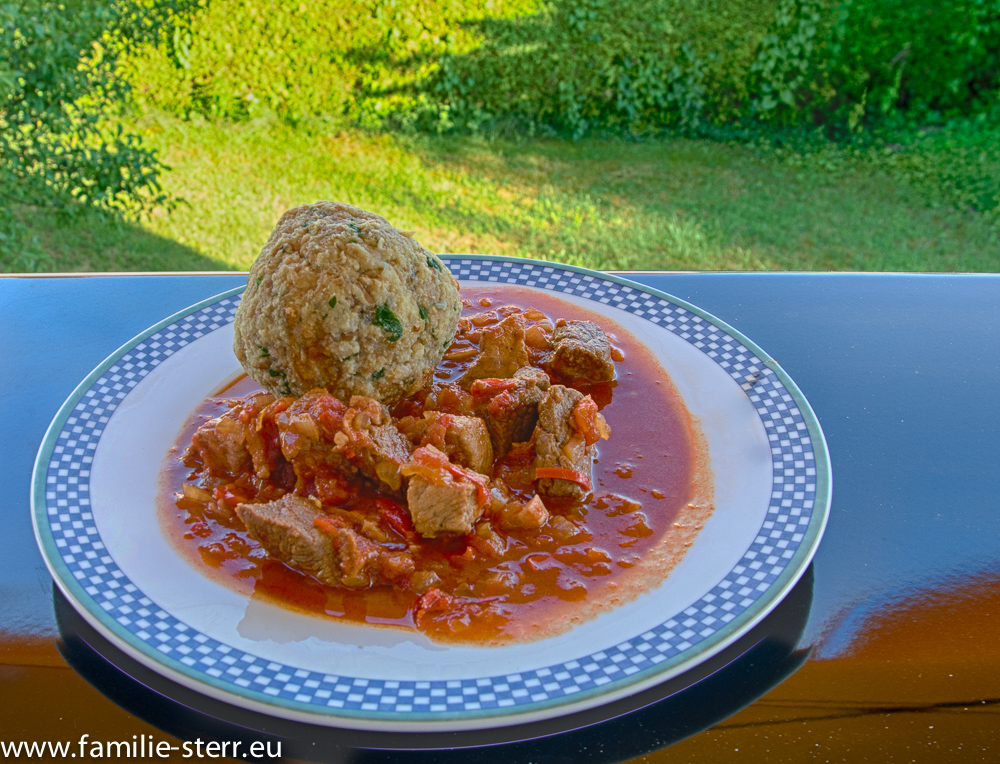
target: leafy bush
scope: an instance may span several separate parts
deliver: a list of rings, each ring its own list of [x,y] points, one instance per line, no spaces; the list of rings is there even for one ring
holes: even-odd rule
[[[751,71],[753,98],[746,118],[766,124],[772,137],[776,128],[817,127],[825,138],[840,141],[845,147],[832,152],[819,146],[820,162],[828,162],[831,154],[850,155],[876,172],[889,172],[910,182],[931,204],[953,206],[964,211],[983,213],[997,221],[1000,205],[1000,0],[958,0],[946,6],[927,0],[783,0]]]
[[[126,73],[142,102],[183,115],[196,113],[241,119],[269,110],[294,121],[312,114],[347,114],[362,125],[400,124],[445,129],[475,127],[492,119],[523,121],[581,133],[591,126],[627,125],[631,129],[664,122],[655,114],[667,114],[667,123],[699,124],[707,104],[716,120],[732,120],[747,97],[745,74],[779,0],[584,0],[580,2],[531,0],[321,0],[315,2],[246,0],[238,3],[215,2],[167,37],[129,58]]]
[[[48,204],[67,212],[78,205],[125,216],[138,214],[166,201],[156,178],[162,167],[154,153],[107,115],[117,110],[128,92],[128,84],[117,75],[116,64],[122,53],[143,42],[153,39],[169,20],[191,4],[188,0],[109,0],[103,3],[86,0],[22,0],[0,4],[0,25],[5,43],[0,64],[0,211],[0,267],[7,269],[36,269],[45,263],[36,241],[26,236],[13,211],[16,205]]]
[[[622,128],[633,131],[678,126],[688,132],[715,133],[719,126],[822,127],[828,138],[843,139],[864,130],[939,125],[949,120],[989,113],[1000,101],[1000,0],[959,0],[944,7],[934,0],[751,0],[693,3],[682,0],[555,0],[532,17],[482,24],[483,45],[467,54],[443,54],[438,72],[424,85],[435,129],[477,129],[484,123],[510,118],[534,128],[545,125],[578,136],[594,128]]]
[[[439,69],[422,83],[412,104],[402,101],[400,111],[414,104],[422,113],[418,121],[424,128],[477,130],[486,125],[513,122],[533,131],[552,129],[578,137],[592,130],[623,129],[631,133],[672,125],[694,130],[706,122],[724,123],[735,118],[747,97],[745,73],[762,38],[777,0],[555,0],[529,15],[513,19],[485,19],[476,28],[484,43],[467,53],[446,53],[439,57]],[[378,92],[361,94],[361,99],[384,96]]]
[[[944,6],[934,0],[416,0],[214,1],[188,23],[128,58],[127,75],[144,102],[184,115],[197,113],[242,119],[270,110],[293,122],[315,113],[345,116],[362,126],[437,132],[507,130],[578,137],[591,133],[642,135],[666,130],[698,135],[796,145],[834,139],[866,162],[876,161],[962,208],[984,211],[998,208],[993,144],[1000,115],[1000,0],[957,0]]]
[[[244,0],[240,2],[209,2],[206,8],[153,46],[147,46],[128,59],[126,71],[140,102],[186,116],[197,114],[243,119],[271,111],[293,122],[315,114],[350,114],[363,117],[355,104],[358,92],[403,88],[429,74],[438,55],[470,49],[478,42],[466,24],[487,15],[508,16],[534,7],[530,0],[312,0]],[[363,113],[377,122],[382,107],[377,98],[367,103]]]
[[[940,125],[946,120],[988,113],[1000,102],[1000,0],[955,0],[946,5],[928,0],[783,0],[752,69],[752,114],[765,120],[786,124],[823,124],[832,138],[874,127],[897,129],[907,125]]]
[[[946,7],[933,0],[416,0],[278,0],[211,3],[187,24],[177,25],[159,44],[129,58],[128,76],[145,102],[184,115],[194,113],[240,118],[271,110],[293,121],[312,114],[347,114],[362,125],[394,124],[436,130],[476,130],[502,124],[581,135],[596,129],[635,132],[670,127],[699,132],[733,124],[790,127],[823,126],[832,138],[879,126],[941,124],[946,119],[990,112],[1000,93],[1000,0],[957,0]]]

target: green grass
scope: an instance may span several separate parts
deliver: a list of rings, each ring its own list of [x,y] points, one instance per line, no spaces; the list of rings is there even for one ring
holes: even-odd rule
[[[158,213],[138,226],[108,224],[90,215],[66,222],[34,210],[21,210],[51,259],[48,268],[59,271],[248,269],[280,214],[294,205],[322,199],[342,200],[379,213],[400,229],[414,231],[421,244],[435,251],[514,255],[562,261],[599,269],[1000,271],[1000,235],[978,215],[928,206],[928,200],[902,180],[854,162],[831,172],[817,162],[795,163],[742,146],[686,139],[640,142],[398,137],[314,125],[298,129],[269,120],[238,124],[183,122],[166,116],[145,116],[136,127],[172,169],[162,177],[165,189],[187,201],[171,213]]]

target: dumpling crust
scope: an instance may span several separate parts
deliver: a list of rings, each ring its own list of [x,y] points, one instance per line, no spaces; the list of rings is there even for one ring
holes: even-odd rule
[[[425,387],[453,338],[462,307],[457,282],[440,259],[377,215],[343,203],[324,201],[291,209],[282,216],[250,271],[248,285],[234,319],[234,352],[249,375],[273,394],[299,396],[318,386],[347,402],[354,395],[370,396],[388,405]]]

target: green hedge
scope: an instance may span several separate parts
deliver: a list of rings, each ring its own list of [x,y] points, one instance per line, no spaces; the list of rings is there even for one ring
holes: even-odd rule
[[[39,243],[14,214],[17,208],[47,206],[65,215],[92,208],[114,217],[136,217],[169,202],[158,184],[158,173],[164,168],[153,151],[145,147],[140,138],[122,127],[120,110],[129,93],[128,83],[120,75],[118,67],[121,58],[141,46],[153,44],[174,19],[184,17],[200,0],[56,0],[0,0],[0,159],[0,271],[34,270],[44,267],[46,259]]]
[[[823,128],[834,138],[874,127],[938,124],[953,118],[996,113],[1000,99],[1000,0],[954,0],[945,6],[934,0],[451,0],[238,0],[213,0],[189,23],[181,24],[158,45],[129,60],[127,73],[142,101],[173,111],[239,118],[270,110],[292,120],[315,114],[343,114],[365,125],[393,124],[439,130],[475,130],[502,123],[581,135],[596,129],[638,132],[666,127],[700,130],[737,123]]]
[[[945,7],[935,0],[736,0],[691,4],[676,0],[560,0],[529,20],[494,24],[484,30],[485,44],[465,55],[446,54],[430,86],[431,104],[453,124],[474,129],[481,121],[510,116],[583,134],[593,126],[625,126],[631,130],[675,126],[694,130],[733,123],[825,128],[828,137],[841,138],[864,129],[939,124],[949,119],[1000,113],[1000,0],[956,0]]]
[[[487,16],[509,16],[534,10],[529,0],[210,0],[205,9],[188,23],[177,26],[172,34],[131,59],[125,70],[139,102],[186,116],[194,113],[240,119],[270,111],[292,121],[314,115],[356,113],[359,94],[409,87],[433,72],[438,56],[468,51],[478,43],[470,25]],[[366,111],[376,113],[379,109],[378,97],[367,100]]]
[[[752,72],[750,115],[779,123],[824,125],[835,138],[839,132],[857,133],[867,127],[929,126],[981,114],[1000,116],[1000,0],[952,0],[946,4],[930,0],[783,0],[771,32],[766,38]]]
[[[209,0],[206,8],[167,37],[128,59],[125,72],[141,102],[178,113],[245,118],[271,111],[292,122],[315,114],[337,115],[361,126],[444,132],[513,131],[531,134],[653,134],[665,130],[739,139],[831,139],[860,148],[866,159],[903,173],[930,191],[941,187],[958,207],[986,211],[1000,209],[1000,142],[995,139],[1000,123],[1000,0],[799,0],[221,0]]]
[[[497,119],[582,134],[592,127],[628,126],[635,129],[651,124],[699,125],[706,104],[712,104],[713,119],[734,119],[749,98],[747,73],[778,6],[778,0],[578,0],[549,3],[533,0],[345,0],[315,2],[247,0],[228,2],[213,0],[199,16],[129,62],[126,72],[141,102],[177,113],[244,118],[267,110],[293,120],[314,114],[345,114],[365,125],[392,123],[438,129],[474,129]]]
[[[515,122],[531,130],[547,128],[580,136],[596,129],[637,132],[670,125],[695,130],[707,123],[725,123],[737,119],[749,97],[747,75],[778,4],[775,0],[560,0],[529,16],[511,20],[488,20],[479,26],[484,43],[467,53],[441,55],[438,70],[424,84],[416,107],[424,112],[417,121],[424,127],[476,130],[491,123]]]

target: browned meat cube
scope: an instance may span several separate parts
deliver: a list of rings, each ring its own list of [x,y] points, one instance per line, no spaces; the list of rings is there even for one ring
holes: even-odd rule
[[[325,583],[336,586],[341,583],[343,576],[333,538],[316,527],[315,520],[325,514],[311,502],[293,494],[287,494],[276,501],[256,504],[241,504],[236,507],[236,513],[246,526],[251,537],[258,541],[270,556]]]
[[[610,341],[602,329],[592,322],[574,320],[556,328],[552,337],[554,350],[551,362],[551,369],[557,374],[567,380],[585,380],[591,382],[605,382],[613,379],[615,370],[612,358]]]
[[[410,556],[402,552],[391,552],[351,526],[343,517],[333,515],[319,518],[315,523],[320,530],[331,538],[336,553],[341,574],[341,585],[350,588],[363,588],[401,578],[407,578],[414,570],[414,562]]]
[[[186,455],[195,457],[214,474],[226,473],[234,476],[251,465],[251,456],[246,444],[246,428],[236,417],[239,412],[231,409],[223,414],[204,423],[193,435],[191,444]]]
[[[477,379],[493,378],[506,379],[512,377],[517,370],[529,365],[523,320],[518,314],[512,314],[498,324],[483,331],[480,341],[480,352],[476,359],[461,378],[461,383],[467,387]]]
[[[544,370],[530,366],[527,366],[516,371],[512,376],[513,379],[523,382],[526,386],[531,386],[536,387],[543,391],[548,390],[550,383],[550,379],[548,375]]]
[[[335,452],[341,455],[355,468],[368,477],[383,484],[394,491],[399,491],[402,487],[401,466],[409,460],[413,445],[394,425],[387,409],[372,398],[353,396],[342,420],[340,431],[334,435]]]
[[[487,475],[491,473],[493,461],[493,450],[488,430],[485,424],[480,418],[472,416],[452,416],[446,432],[446,444],[455,446],[456,462],[478,473]]]
[[[493,451],[489,432],[485,423],[478,417],[447,414],[431,411],[425,411],[424,416],[428,426],[421,445],[433,445],[446,453],[451,461],[481,474],[491,475],[493,461]]]
[[[516,501],[509,502],[499,513],[498,521],[504,529],[537,529],[545,525],[549,519],[549,512],[540,498],[537,494],[526,504]]]
[[[282,456],[287,460],[294,463],[296,474],[300,475],[315,464],[324,463],[331,449],[333,436],[341,426],[341,418],[346,406],[323,388],[316,388],[297,399],[279,398],[263,413],[261,425],[273,427]]]
[[[250,536],[259,542],[270,556],[329,585],[362,588],[409,576],[414,570],[413,560],[404,552],[390,551],[358,531],[342,516],[326,514],[312,501],[293,494],[287,494],[278,500],[266,503],[237,505],[236,513],[245,524]]]
[[[529,440],[537,422],[539,404],[545,396],[550,384],[548,376],[544,371],[529,366],[518,370],[501,390],[488,400],[477,405],[476,412],[484,421],[489,432],[493,449],[494,458],[503,458],[510,449],[512,443]],[[482,380],[485,384],[491,380]]]
[[[446,455],[431,445],[415,450],[412,462],[404,466],[403,472],[410,478],[407,493],[408,508],[416,531],[426,537],[433,537],[443,534],[469,534],[489,502],[488,477],[450,463]]]
[[[436,486],[419,477],[414,477],[410,481],[407,493],[407,500],[415,528],[423,537],[434,537],[443,533],[467,534],[472,530],[475,522],[481,514],[481,509],[475,501],[476,486],[470,483],[457,482],[447,486]]]
[[[410,441],[398,431],[386,407],[372,398],[354,396],[347,407],[323,389],[314,389],[275,414],[274,419],[282,454],[291,463],[297,477],[296,490],[301,494],[317,473],[326,472],[331,467],[348,476],[359,473],[398,493],[403,487],[399,468],[408,460],[412,447]]]
[[[591,472],[595,451],[593,447],[587,445],[584,435],[578,431],[574,417],[574,408],[587,397],[575,389],[559,385],[552,385],[539,407],[538,422],[534,432],[536,453],[535,468],[538,494],[551,497],[583,498],[591,491]]]

